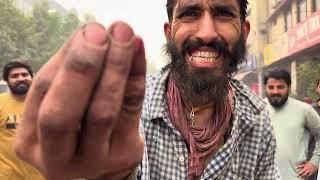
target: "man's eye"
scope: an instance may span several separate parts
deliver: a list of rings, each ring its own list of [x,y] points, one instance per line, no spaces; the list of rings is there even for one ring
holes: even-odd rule
[[[268,86],[269,91],[270,90],[273,90],[274,88],[274,86]]]
[[[29,76],[29,73],[21,73],[22,76],[25,77]]]
[[[218,17],[231,18],[233,18],[235,16],[234,13],[231,12],[226,10],[221,10],[217,11],[214,15]]]
[[[9,77],[13,78],[18,78],[19,75],[18,74],[14,74]]]
[[[187,10],[183,12],[182,12],[179,17],[180,18],[182,18],[195,17],[199,14],[195,11],[193,10]]]

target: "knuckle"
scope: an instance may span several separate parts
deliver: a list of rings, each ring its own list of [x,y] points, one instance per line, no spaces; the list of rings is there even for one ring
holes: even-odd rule
[[[43,77],[37,76],[34,80],[32,84],[33,84],[35,90],[42,95],[46,94],[47,91],[51,83],[51,79]]]
[[[91,109],[89,117],[91,126],[94,126],[107,128],[112,127],[117,117],[117,113],[115,109],[113,108],[105,108],[107,107],[102,105],[104,104],[98,104],[100,105],[96,105],[93,107]]]
[[[142,106],[142,102],[143,96],[126,96],[124,100],[124,104],[122,110],[128,113],[137,112],[141,110]]]
[[[89,74],[97,72],[97,71],[100,67],[100,63],[101,65],[103,61],[99,62],[100,61],[97,55],[89,53],[83,53],[75,50],[71,50],[71,51],[67,58],[66,59],[64,66],[66,69],[76,73],[83,74]]]
[[[15,152],[18,157],[20,157],[20,158],[25,160],[27,156],[30,152],[25,151],[28,149],[28,145],[27,147],[24,143],[18,143],[20,144],[16,144],[14,147]]]
[[[130,69],[130,65],[131,63],[129,59],[131,58],[125,55],[120,55],[122,56],[113,56],[110,58],[109,58],[108,62],[108,66],[119,73],[120,74],[128,74],[128,73]]]
[[[140,110],[142,107],[143,100],[145,95],[145,92],[144,87],[145,87],[144,83],[138,83],[134,85],[133,84],[135,90],[133,91],[132,91],[129,89],[128,89],[124,98],[124,103],[123,110],[130,112],[133,112],[140,111]]]
[[[41,132],[45,132],[52,135],[53,136],[63,136],[68,133],[76,131],[77,127],[70,117],[66,116],[63,115],[64,111],[60,110],[62,108],[54,108],[58,110],[44,110],[40,111],[39,116],[39,127],[41,131]]]

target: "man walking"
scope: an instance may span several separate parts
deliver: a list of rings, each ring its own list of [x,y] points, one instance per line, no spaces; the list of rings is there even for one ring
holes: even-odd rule
[[[291,78],[289,72],[285,70],[276,69],[268,71],[264,78],[264,82],[268,104],[268,109],[270,113],[271,122],[273,126],[277,144],[276,157],[276,161],[279,168],[281,177],[285,180],[305,179],[313,174],[317,170],[320,157],[320,148],[319,144],[320,140],[320,118],[316,111],[308,104],[289,97],[289,91],[291,84]],[[310,160],[307,160],[307,156],[310,134],[315,137],[316,145],[313,155]]]
[[[0,94],[0,180],[36,180],[43,179],[39,172],[34,168],[25,162],[21,160],[17,157],[13,148],[14,141],[17,127],[20,122],[23,109],[24,105],[25,98],[31,84],[33,75],[32,69],[28,65],[17,61],[13,61],[6,64],[3,69],[3,79],[7,84],[9,88],[9,92],[4,93]]]

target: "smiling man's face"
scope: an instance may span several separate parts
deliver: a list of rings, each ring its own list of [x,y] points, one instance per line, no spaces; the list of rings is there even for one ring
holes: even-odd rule
[[[246,21],[241,23],[240,16],[239,4],[237,0],[178,0],[173,10],[173,16],[170,24],[165,24],[164,28],[167,39],[167,51],[172,60],[172,73],[177,75],[178,81],[184,84],[183,86],[188,86],[186,83],[198,84],[198,87],[189,87],[189,90],[194,89],[205,89],[210,86],[216,86],[232,74],[236,70],[238,65],[244,57],[246,51],[245,42],[250,29],[250,24]]]
[[[270,78],[267,80],[266,87],[266,96],[268,99],[271,105],[276,108],[280,108],[281,107],[287,102],[289,94],[289,90],[290,86],[284,81],[286,80],[280,79]]]

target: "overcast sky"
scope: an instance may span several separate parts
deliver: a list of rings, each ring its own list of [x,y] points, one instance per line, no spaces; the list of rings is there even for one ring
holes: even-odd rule
[[[144,41],[148,60],[156,62],[158,66],[162,66],[163,62],[160,61],[163,59],[161,49],[162,46],[165,42],[165,37],[163,31],[163,25],[167,18],[165,6],[166,0],[137,0],[139,1],[131,0],[89,0],[55,0],[68,9],[74,8],[78,10],[79,16],[85,13],[90,13],[96,17],[97,21],[107,26],[116,20],[121,20],[125,21],[130,24],[133,28],[136,34],[140,35]]]

